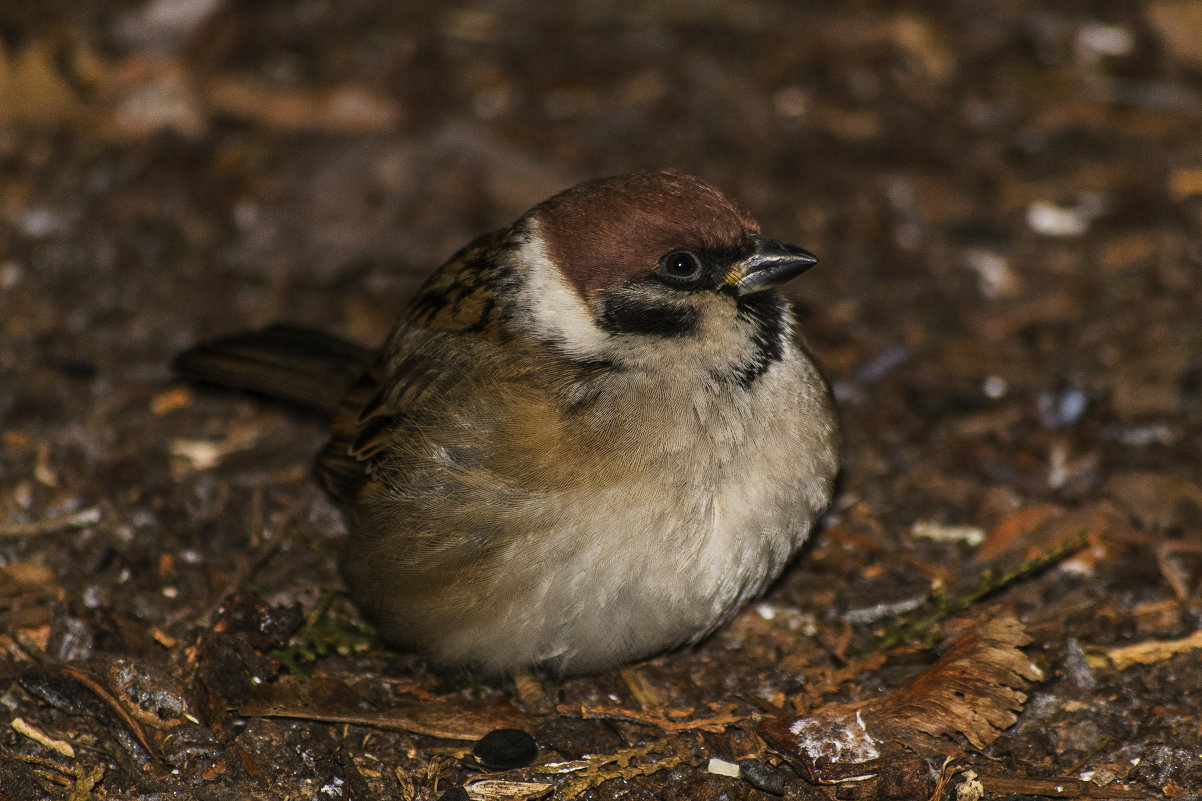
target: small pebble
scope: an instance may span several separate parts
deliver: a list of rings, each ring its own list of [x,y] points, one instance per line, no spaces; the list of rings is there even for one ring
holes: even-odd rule
[[[517,729],[496,729],[485,735],[475,746],[472,752],[477,761],[483,766],[492,770],[508,770],[527,766],[531,764],[537,755],[537,745],[533,737],[527,732]]]

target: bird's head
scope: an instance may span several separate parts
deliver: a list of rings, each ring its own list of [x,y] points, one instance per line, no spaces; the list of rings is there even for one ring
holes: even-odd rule
[[[788,304],[773,289],[811,267],[818,260],[804,249],[761,235],[757,222],[715,187],[677,171],[649,171],[585,182],[554,196],[534,207],[515,227],[515,265],[524,277],[518,296],[523,310],[520,323],[528,333],[573,358],[636,366],[693,362],[712,372],[729,368],[738,381],[753,379],[780,356],[784,341],[793,335]]]

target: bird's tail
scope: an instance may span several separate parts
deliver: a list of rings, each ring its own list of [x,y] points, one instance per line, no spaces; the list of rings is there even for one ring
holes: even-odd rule
[[[195,346],[178,355],[172,362],[172,368],[185,378],[246,390],[326,413],[332,414],[351,385],[362,376],[374,359],[375,351],[314,329],[287,325],[274,325],[260,331],[237,334]]]

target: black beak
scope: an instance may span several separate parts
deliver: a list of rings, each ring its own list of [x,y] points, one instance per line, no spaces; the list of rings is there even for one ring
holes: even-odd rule
[[[796,277],[819,261],[816,256],[802,248],[771,238],[753,235],[754,249],[751,254],[732,266],[725,283],[739,296],[750,294],[778,286]]]

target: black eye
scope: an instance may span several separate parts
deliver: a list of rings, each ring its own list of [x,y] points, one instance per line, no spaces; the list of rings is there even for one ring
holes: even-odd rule
[[[701,269],[700,259],[693,253],[686,250],[678,250],[668,253],[661,261],[661,269],[665,275],[675,278],[690,278],[698,274]]]

